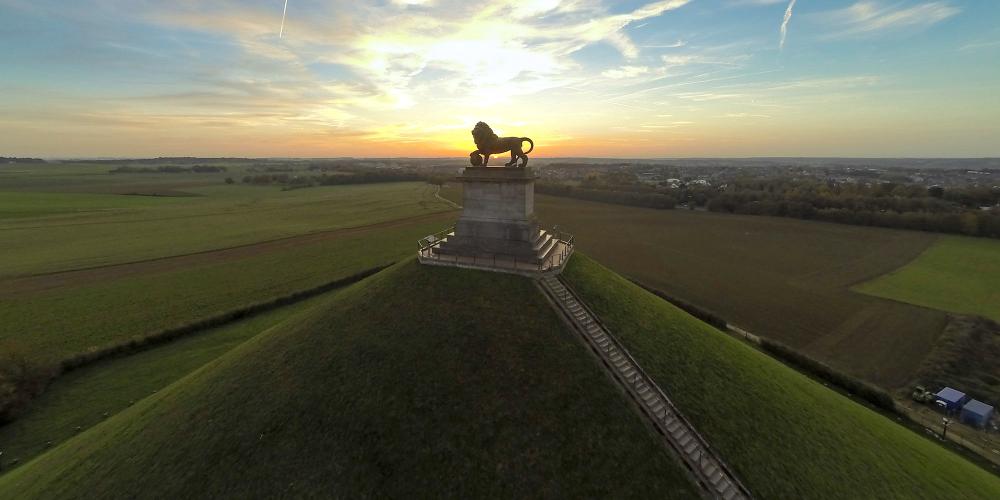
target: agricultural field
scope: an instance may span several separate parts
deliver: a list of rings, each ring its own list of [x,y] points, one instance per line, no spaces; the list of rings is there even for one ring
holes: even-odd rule
[[[435,187],[420,182],[317,187],[285,191],[279,187],[225,184],[225,174],[108,174],[109,165],[50,164],[20,169],[0,168],[0,245],[5,259],[0,264],[0,343],[24,353],[33,361],[49,364],[138,336],[187,324],[215,315],[341,279],[369,268],[389,264],[411,254],[415,239],[445,227],[454,217],[454,209],[435,196]],[[245,169],[249,166],[228,163],[229,171]],[[119,194],[155,191],[159,196]]]
[[[873,280],[856,286],[855,290],[871,295],[955,313],[982,316],[1000,322],[1000,241],[956,236],[946,236],[941,238],[911,262],[900,268]]]
[[[608,270],[583,254],[575,254],[563,275],[645,369],[759,498],[994,498],[1000,495],[1000,479],[933,441],[902,426],[778,362],[754,348],[703,323]]]
[[[417,238],[438,230],[452,220],[453,214],[445,213],[426,218],[351,230],[329,232],[267,244],[253,245],[233,251],[211,252],[194,256],[161,259],[153,262],[105,267],[97,269],[0,281],[0,341],[16,344],[34,359],[53,362],[135,336],[186,324],[234,309],[314,287],[410,256]]]
[[[387,183],[349,186],[334,186],[285,191],[272,186],[220,185],[191,187],[187,191],[191,196],[143,196],[91,194],[0,192],[0,233],[5,259],[0,265],[0,278],[49,273],[209,251],[318,232],[362,226],[451,210],[434,195],[435,187],[421,183]]]
[[[644,209],[538,195],[535,210],[543,224],[554,225],[576,235],[579,248],[616,271],[707,310],[750,332],[779,341],[847,372],[888,388],[894,388],[908,383],[948,322],[945,313],[852,292],[851,286],[897,268],[912,260],[938,238],[931,234],[775,218],[673,210]]]

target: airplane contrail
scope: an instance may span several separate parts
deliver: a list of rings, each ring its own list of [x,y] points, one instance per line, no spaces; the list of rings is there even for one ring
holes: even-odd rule
[[[785,42],[787,34],[787,28],[792,16],[792,11],[795,4],[797,0],[791,0],[786,9],[783,20],[780,30],[781,37],[780,38],[779,49],[783,49]]]
[[[279,39],[283,38],[283,32],[285,21],[287,11],[288,1],[289,0],[285,0],[284,3],[283,13],[282,17],[281,26],[279,33]]]

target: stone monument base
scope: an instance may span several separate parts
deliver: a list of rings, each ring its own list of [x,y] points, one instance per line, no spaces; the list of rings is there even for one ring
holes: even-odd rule
[[[453,229],[421,240],[420,260],[425,263],[459,265],[463,267],[503,267],[512,273],[533,269],[537,271],[559,269],[572,251],[572,242],[564,235],[541,229],[533,216],[535,174],[531,168],[505,167],[468,167],[457,180],[463,184],[463,212]]]

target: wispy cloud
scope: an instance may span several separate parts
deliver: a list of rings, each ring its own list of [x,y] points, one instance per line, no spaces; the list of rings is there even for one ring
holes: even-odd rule
[[[614,79],[633,78],[637,76],[648,74],[650,72],[650,68],[646,66],[634,66],[627,65],[617,68],[607,70],[601,73],[603,77]]]
[[[938,1],[924,2],[909,6],[896,3],[890,5],[875,1],[859,1],[848,7],[823,13],[822,17],[826,19],[837,28],[825,38],[840,38],[871,34],[887,30],[926,27],[947,19],[959,13],[961,9],[946,1]]]
[[[959,47],[959,51],[969,51],[1000,46],[1000,40],[994,40],[990,41],[976,42],[966,44]]]
[[[736,6],[745,6],[749,5],[756,6],[766,6],[779,4],[784,3],[785,0],[730,0],[729,4]]]
[[[791,20],[796,0],[790,0],[784,14],[783,20],[780,27],[780,36],[779,49],[783,49],[785,45],[787,34],[788,26]]]
[[[285,0],[284,3],[281,22],[279,33],[279,39],[283,38],[283,34],[286,17],[287,14],[288,0]]]

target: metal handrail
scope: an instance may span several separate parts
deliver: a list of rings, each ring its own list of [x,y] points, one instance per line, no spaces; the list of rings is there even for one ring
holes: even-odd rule
[[[682,422],[687,429],[707,453],[726,474],[745,498],[753,498],[748,488],[740,482],[730,467],[725,463],[693,425],[676,406],[663,390],[632,356],[630,353],[601,320],[579,296],[567,282],[559,277],[555,277],[565,289],[568,296],[573,297],[595,323],[607,333],[607,337],[632,366],[645,384],[657,393],[665,405],[669,407],[676,418]],[[699,477],[699,481],[704,483],[710,488],[710,484],[701,471],[700,463],[696,473]],[[677,450],[682,459],[686,462],[691,461],[682,450]],[[617,371],[611,370],[614,376],[625,381]],[[588,344],[592,344],[587,336],[583,335]],[[703,453],[699,458],[699,462],[704,457]],[[558,293],[553,290],[548,290],[552,293]],[[560,301],[566,297],[560,296]],[[571,316],[570,320],[576,323]]]
[[[550,232],[556,239],[564,244],[562,249],[558,255],[558,263],[546,264],[550,259],[537,262],[526,262],[513,255],[498,253],[492,253],[489,258],[481,258],[475,255],[471,256],[473,265],[496,269],[509,269],[505,267],[496,265],[497,261],[509,262],[514,270],[522,269],[521,265],[526,264],[534,265],[536,270],[541,273],[561,267],[572,252],[575,239],[573,235],[560,231],[556,225]],[[439,245],[446,240],[456,227],[452,226],[447,229],[440,231],[417,240],[418,253],[419,257],[428,257],[434,247]],[[460,257],[453,254],[450,259],[440,254],[433,258],[440,261],[459,263]],[[471,257],[463,257],[467,260]]]
[[[417,240],[418,251],[422,252],[439,244],[446,239],[447,235],[454,231],[455,226],[451,226],[448,228],[437,232]],[[429,238],[434,238],[434,240],[430,242]]]

